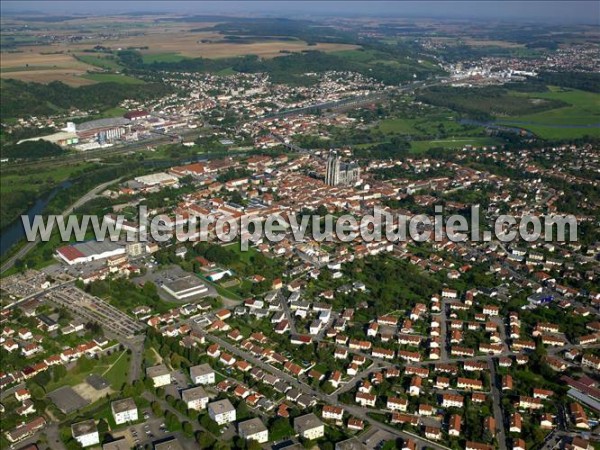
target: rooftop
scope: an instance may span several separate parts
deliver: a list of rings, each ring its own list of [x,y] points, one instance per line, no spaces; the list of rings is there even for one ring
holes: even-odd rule
[[[208,395],[204,389],[204,388],[199,386],[184,390],[181,392],[182,400],[188,402],[203,398],[208,398]]]
[[[212,373],[214,372],[214,370],[208,363],[204,363],[204,364],[197,365],[190,368],[190,374],[192,378]]]
[[[137,407],[134,400],[131,398],[125,398],[127,399],[117,400],[111,403],[111,408],[113,413],[115,414],[136,409]]]
[[[153,378],[169,374],[170,373],[167,367],[163,364],[159,365],[146,368],[146,375],[151,378]]]
[[[71,427],[73,437],[76,438],[80,436],[92,433],[97,432],[96,422],[92,419],[88,420],[72,424]]]
[[[263,422],[258,418],[255,418],[242,422],[238,424],[238,430],[241,435],[245,436],[249,436],[258,433],[266,431],[267,429]]]
[[[228,399],[223,399],[225,400],[221,400],[213,402],[208,404],[208,409],[214,413],[215,414],[220,414],[231,411],[235,409],[231,403]]]
[[[86,131],[98,128],[116,127],[126,125],[131,122],[127,118],[107,118],[94,120],[85,122],[77,125],[75,129],[79,132]]]
[[[310,413],[303,416],[298,417],[294,419],[294,428],[296,432],[301,433],[307,430],[313,429],[323,425],[323,423],[317,417],[314,413]]]

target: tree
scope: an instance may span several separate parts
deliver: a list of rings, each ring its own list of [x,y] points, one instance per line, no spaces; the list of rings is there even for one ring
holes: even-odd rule
[[[227,441],[223,441],[219,440],[220,441],[217,441],[213,448],[216,450],[230,450],[232,446],[231,447],[231,442]]]
[[[247,447],[246,445],[247,450],[261,450],[262,448],[261,444],[257,441],[253,439],[247,441]]]
[[[291,436],[293,435],[294,431],[290,424],[289,420],[285,418],[281,417],[275,419],[270,426],[270,434],[276,436],[280,439]]]
[[[29,385],[29,389],[32,397],[37,400],[41,400],[45,397],[46,393],[45,391],[39,384],[35,383],[32,383]]]
[[[142,290],[143,294],[151,298],[156,298],[158,294],[156,285],[152,282],[150,281],[146,281],[143,286]]]
[[[249,416],[250,412],[248,407],[246,403],[243,401],[241,401],[238,406],[236,410],[236,416],[237,420],[241,420],[245,419]]]
[[[153,414],[158,417],[160,417],[163,415],[163,411],[159,403],[159,402],[154,401],[156,402],[152,402],[151,406]]]
[[[67,375],[67,370],[65,366],[61,364],[59,364],[54,366],[52,373],[53,373],[53,380],[56,382],[63,378]]]
[[[212,420],[208,415],[204,415],[200,420],[200,423],[206,430],[215,435],[219,435],[220,431],[220,428],[216,421]]]
[[[192,435],[193,431],[193,429],[192,425],[189,421],[185,421],[182,426],[183,432],[189,435]]]
[[[209,433],[202,431],[200,431],[196,433],[196,441],[201,449],[205,449],[212,448],[215,441],[214,437]]]
[[[101,433],[105,433],[107,432],[109,428],[108,424],[105,419],[100,419],[97,425],[98,432]]]

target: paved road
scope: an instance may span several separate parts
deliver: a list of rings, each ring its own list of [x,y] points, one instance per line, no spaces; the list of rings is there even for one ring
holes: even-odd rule
[[[142,372],[144,349],[144,344],[145,336],[139,336],[123,344],[131,350],[130,369],[128,375],[128,381],[131,385],[135,381],[142,378]]]
[[[440,359],[445,360],[448,356],[448,344],[450,337],[448,334],[447,325],[447,299],[443,297],[441,300],[441,314],[439,315],[440,321],[440,334],[441,338],[440,351]]]
[[[278,294],[278,298],[282,307],[284,313],[290,325],[290,335],[294,335],[298,334],[295,325],[295,321],[290,309],[288,300],[280,291]]]
[[[500,449],[501,450],[507,450],[506,443],[505,419],[501,405],[501,395],[499,386],[501,382],[496,373],[494,360],[489,357],[488,362],[490,373],[490,378],[492,387],[493,409],[498,431],[497,435],[497,439]]]
[[[14,395],[14,393],[18,390],[26,387],[26,383],[21,383],[9,388],[5,389],[4,388],[0,394],[0,399],[3,400],[8,397]]]
[[[377,421],[366,414],[371,410],[353,405],[343,404],[339,403],[336,395],[329,395],[313,389],[289,374],[253,356],[247,352],[212,334],[206,333],[206,339],[217,344],[229,352],[242,358],[255,366],[272,373],[292,386],[328,404],[339,406],[343,407],[347,412],[353,416],[363,420],[375,427],[389,432],[404,439],[412,439],[421,447],[435,448],[440,450],[447,449],[447,447],[422,438],[418,438],[414,435],[408,434],[392,426]]]
[[[119,179],[115,179],[100,185],[91,190],[70,206],[61,214],[64,217],[70,214],[79,207],[98,196],[98,194],[104,190],[110,185],[120,180]],[[38,237],[34,242],[28,242],[22,247],[12,256],[1,265],[0,270],[1,274],[12,267],[18,259],[22,259],[28,253],[42,240]]]

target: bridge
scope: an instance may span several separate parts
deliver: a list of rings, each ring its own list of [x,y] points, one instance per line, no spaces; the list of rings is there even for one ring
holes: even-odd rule
[[[309,153],[312,151],[311,150],[303,148],[295,144],[288,142],[281,136],[277,134],[271,133],[270,132],[269,136],[278,141],[284,146],[293,151],[299,153]]]

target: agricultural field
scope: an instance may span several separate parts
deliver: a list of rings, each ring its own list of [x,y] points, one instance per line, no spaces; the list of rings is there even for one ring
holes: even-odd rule
[[[65,53],[54,53],[50,46],[38,46],[36,47],[22,48],[23,52],[3,52],[1,56],[1,68],[0,77],[5,78],[13,78],[29,82],[48,83],[52,81],[62,81],[72,86],[78,86],[95,83],[83,77],[89,71],[96,71],[97,67],[76,59],[73,55]]]
[[[106,23],[103,29],[99,23],[91,25],[84,20],[74,20],[52,31],[57,36],[81,33],[81,27],[85,28],[87,37],[84,41],[72,42],[67,40],[43,44],[44,32],[36,30],[26,34],[3,36],[3,40],[10,39],[19,45],[9,51],[2,52],[1,77],[33,82],[46,83],[57,80],[73,86],[86,85],[105,80],[98,79],[94,73],[89,76],[85,74],[103,70],[119,71],[121,67],[116,60],[107,55],[84,52],[96,46],[114,50],[129,48],[139,50],[145,63],[160,62],[175,62],[187,58],[225,58],[252,54],[264,58],[276,57],[288,52],[299,52],[309,50],[329,52],[351,51],[360,48],[355,45],[339,43],[318,43],[311,45],[302,40],[293,38],[270,39],[258,37],[238,42],[226,39],[216,30],[210,29],[218,23],[204,22],[183,23],[179,22],[167,22],[153,23],[154,18],[144,19],[131,18],[131,30],[126,29],[127,19],[122,17]],[[110,36],[105,36],[107,26],[114,31]]]

